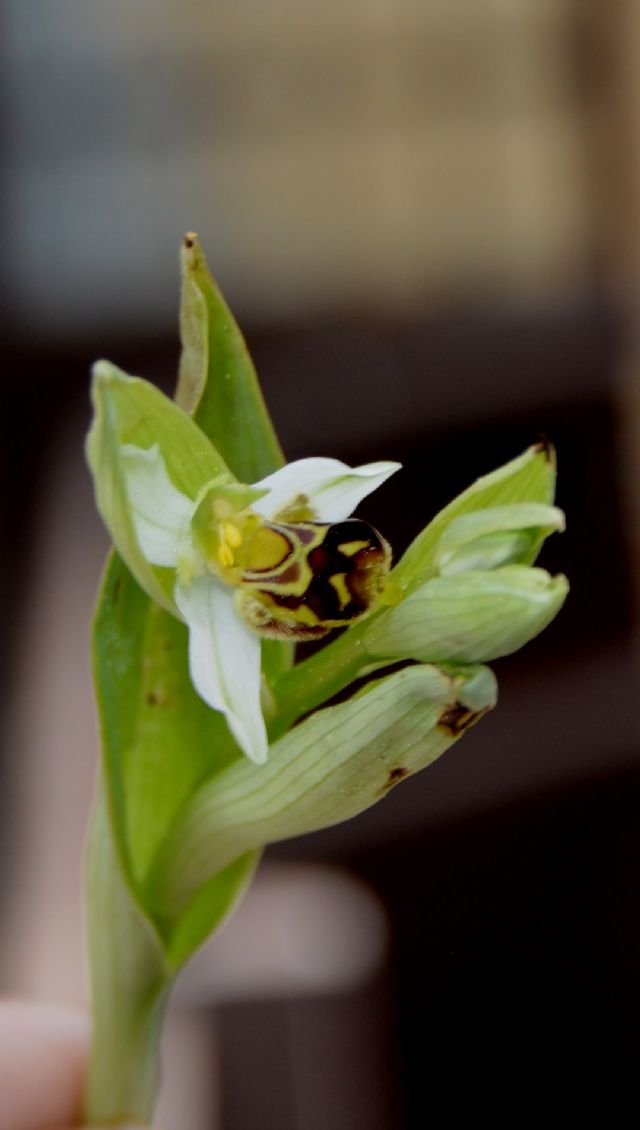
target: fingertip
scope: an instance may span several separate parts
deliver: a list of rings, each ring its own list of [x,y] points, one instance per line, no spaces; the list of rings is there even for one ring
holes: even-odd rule
[[[0,1003],[0,1092],[2,1099],[0,1106],[0,1130],[52,1130],[57,1127],[77,1125],[81,1112],[88,1043],[88,1019],[81,1012],[25,1001],[6,1000]]]

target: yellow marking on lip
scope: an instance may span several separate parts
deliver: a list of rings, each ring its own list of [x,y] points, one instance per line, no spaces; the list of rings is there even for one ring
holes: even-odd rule
[[[247,547],[245,568],[250,571],[264,571],[274,569],[283,563],[293,550],[287,537],[281,532],[268,526],[262,526],[253,534]]]
[[[335,573],[330,578],[330,582],[337,594],[340,601],[341,610],[351,601],[351,595],[347,586],[345,573]]]
[[[367,548],[370,544],[368,540],[355,540],[340,544],[337,548],[339,552],[349,557],[355,556],[360,550]]]

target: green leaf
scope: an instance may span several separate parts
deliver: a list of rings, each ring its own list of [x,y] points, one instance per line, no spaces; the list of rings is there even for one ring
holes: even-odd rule
[[[252,361],[243,336],[208,268],[196,235],[190,232],[184,239],[182,249],[182,286],[180,316],[182,350],[176,401],[191,415],[220,452],[238,479],[251,484],[271,473],[285,462],[264,402]]]
[[[187,631],[184,625],[145,597],[118,557],[114,556],[107,570],[95,625],[95,673],[102,728],[103,746],[111,808],[118,821],[119,836],[135,883],[141,886],[151,862],[176,813],[198,783],[238,756],[222,714],[210,709],[194,691],[187,668]]]
[[[164,931],[167,957],[173,969],[179,969],[214,930],[231,912],[250,884],[262,854],[261,849],[249,851],[210,877],[198,891],[178,918],[167,927],[167,923],[160,917],[159,924]]]
[[[438,572],[436,549],[447,527],[458,517],[486,509],[524,503],[540,503],[551,505],[555,491],[555,458],[552,450],[545,445],[535,445],[506,465],[479,479],[441,511],[415,539],[392,572],[393,580],[408,592]],[[531,564],[539,550],[539,543],[524,549],[521,556],[512,559],[514,563]]]
[[[210,273],[196,233],[188,233],[184,238],[181,251],[182,286],[181,290],[180,325],[182,348],[176,400],[194,419],[222,455],[237,478],[246,483],[256,482],[282,466],[285,460],[263,398],[253,363],[244,338],[215,280]],[[288,642],[268,640],[262,643],[262,665],[265,676],[271,682],[292,665],[294,649]]]
[[[229,733],[223,715],[208,708],[192,688],[187,666],[186,628],[149,600],[137,585],[120,559],[113,554],[106,572],[94,629],[95,680],[99,707],[104,764],[105,787],[116,852],[134,899],[153,922],[153,909],[148,896],[147,881],[158,854],[162,852],[180,812],[198,786],[218,774],[242,757]],[[186,924],[181,936],[180,959],[184,961],[190,952],[230,909],[246,883],[251,860],[213,881],[200,903],[195,924]],[[177,959],[174,953],[166,958],[174,968]]]
[[[542,569],[513,565],[489,571],[467,572],[433,578],[415,590],[397,606],[369,624],[363,643],[371,657],[403,658],[435,663],[456,662],[467,663],[484,662],[506,655],[518,649],[542,631],[558,613],[568,593],[568,584],[564,576],[552,577]]]
[[[157,861],[154,896],[159,919],[165,918],[168,932],[205,883],[233,860],[260,846],[331,825],[353,817],[383,797],[399,781],[434,761],[479,717],[496,703],[495,678],[487,668],[469,668],[452,675],[430,666],[414,666],[380,680],[346,702],[315,713],[272,746],[268,763],[257,768],[246,760],[235,763],[198,789],[174,829],[173,836]]]

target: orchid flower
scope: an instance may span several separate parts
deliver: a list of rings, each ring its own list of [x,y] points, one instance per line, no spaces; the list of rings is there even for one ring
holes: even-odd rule
[[[274,531],[261,520],[287,520],[301,511],[309,521],[334,524],[346,520],[361,501],[398,469],[399,463],[380,462],[352,468],[335,459],[309,458],[296,461],[249,487],[220,478],[205,486],[196,503],[173,486],[157,444],[148,449],[123,445],[122,455],[136,535],[141,550],[150,564],[176,570],[174,602],[189,631],[189,665],[192,682],[199,695],[213,708],[222,711],[239,746],[254,762],[266,761],[268,742],[260,702],[261,686],[260,637],[241,614],[238,587],[241,583],[243,546],[261,530],[264,536]]]
[[[103,360],[95,365],[92,392],[95,414],[86,446],[99,510],[116,548],[106,568],[93,629],[93,662],[103,755],[88,851],[87,910],[93,1033],[84,1115],[87,1126],[150,1125],[158,1086],[158,1052],[166,1001],[176,973],[236,906],[266,845],[353,818],[433,761],[496,704],[497,680],[485,662],[516,650],[547,626],[568,594],[567,581],[532,566],[545,538],[565,524],[554,505],[555,461],[549,445],[540,444],[475,482],[423,527],[390,572],[391,550],[377,530],[349,514],[399,466],[391,461],[352,468],[332,458],[303,459],[283,467],[284,460],[242,333],[208,269],[196,235],[189,232],[182,241],[181,352],[176,401]],[[349,629],[308,658],[291,665],[291,642],[319,637],[338,625]],[[328,700],[377,671],[381,675],[332,707]]]
[[[260,577],[278,542],[285,542],[282,531],[296,531],[296,522],[339,524],[350,516],[363,499],[400,467],[395,462],[378,462],[354,468],[329,457],[296,460],[252,485],[239,484],[227,470],[202,483],[194,498],[177,487],[158,442],[149,447],[120,442],[110,447],[125,500],[128,522],[115,522],[106,505],[101,506],[117,547],[142,585],[149,589],[138,563],[140,553],[148,567],[172,570],[173,582],[170,594],[172,609],[186,623],[189,633],[189,670],[194,689],[210,707],[223,712],[237,744],[250,759],[261,764],[267,759],[268,741],[261,705],[261,635],[289,634],[285,617],[281,631],[260,627],[242,590],[248,564],[253,568],[252,576]],[[96,399],[99,404],[107,386],[129,380],[111,369],[96,380]],[[168,400],[164,411],[173,413],[198,431]],[[131,525],[137,552],[131,550]],[[374,586],[381,587],[384,576],[376,578]],[[96,444],[95,438],[89,445],[90,458]]]

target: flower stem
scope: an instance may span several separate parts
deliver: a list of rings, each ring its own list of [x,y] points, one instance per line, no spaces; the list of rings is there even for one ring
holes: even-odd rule
[[[158,1087],[158,1049],[165,1007],[171,980],[156,932],[133,899],[125,883],[120,862],[115,851],[104,797],[100,796],[96,802],[88,849],[87,884],[88,934],[93,1022],[93,1036],[85,1101],[85,1118],[88,1124],[116,1126],[133,1122],[143,1126],[151,1123]]]
[[[269,729],[271,741],[285,733],[297,719],[326,702],[362,675],[393,662],[393,660],[377,660],[367,653],[362,640],[361,625],[357,624],[307,659],[282,674],[272,687],[276,705],[273,722]]]

